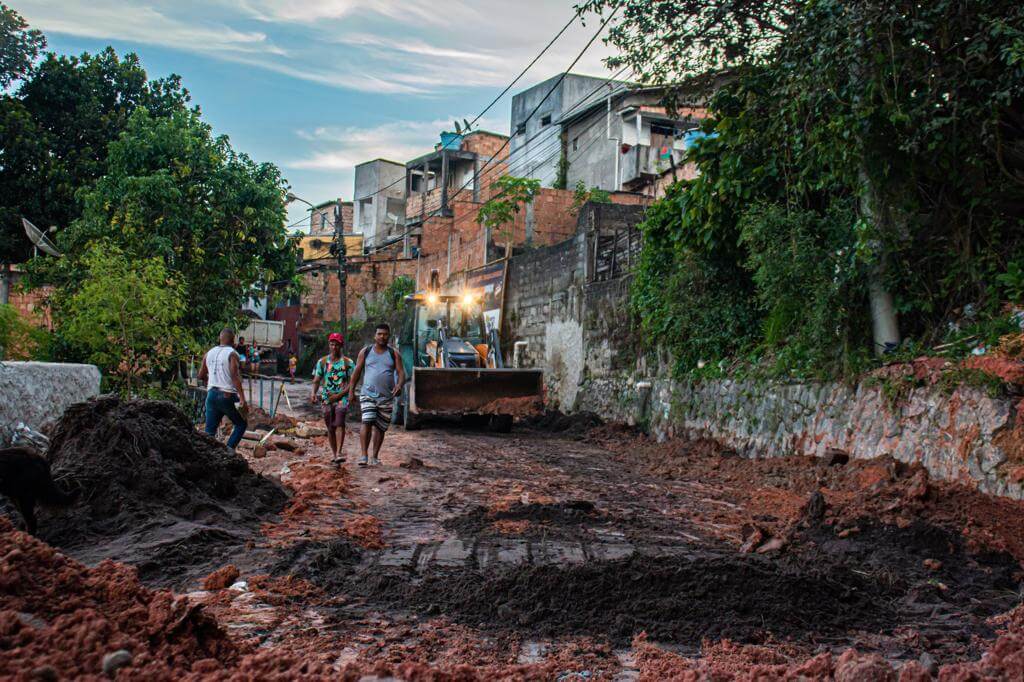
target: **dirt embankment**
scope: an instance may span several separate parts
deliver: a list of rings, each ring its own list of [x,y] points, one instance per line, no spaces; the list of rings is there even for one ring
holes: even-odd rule
[[[220,565],[218,555],[228,556],[257,532],[259,523],[282,509],[289,496],[279,484],[253,472],[244,458],[226,449],[222,443],[196,431],[186,416],[169,403],[147,400],[124,402],[113,396],[105,396],[71,406],[55,427],[48,454],[54,473],[64,487],[76,487],[81,491],[75,503],[67,508],[41,511],[40,536],[54,546],[66,549],[90,563],[107,557],[135,563],[144,578],[166,583],[205,573],[208,565]]]

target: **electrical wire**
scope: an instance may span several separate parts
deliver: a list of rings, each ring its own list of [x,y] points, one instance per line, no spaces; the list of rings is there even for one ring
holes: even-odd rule
[[[478,122],[498,101],[512,89],[515,85],[543,56],[581,15],[581,11],[577,10],[572,17],[545,46],[509,84],[471,121],[470,128]],[[406,180],[404,176],[370,194],[354,198],[354,200],[362,200],[371,198],[385,191]]]
[[[539,154],[535,156],[531,156],[529,160],[536,161],[540,159],[536,166],[544,165],[561,154],[561,135],[555,138],[556,144],[545,143],[541,149],[545,151],[554,149],[547,157],[541,158]],[[579,100],[567,111],[571,112],[580,104],[605,87],[626,69],[624,68],[609,77],[606,81]],[[390,246],[420,227],[421,223],[388,240],[387,244],[377,247],[367,252],[372,254]],[[571,163],[577,160],[597,142],[607,139],[598,135],[567,159]],[[451,228],[455,227],[470,219],[475,219],[475,214],[468,214],[454,221]],[[605,122],[602,119],[597,119],[579,134],[582,135]],[[545,129],[526,140],[527,145],[549,129]],[[489,172],[493,175],[503,170],[496,166],[491,168]],[[482,185],[487,178],[482,171],[479,177]],[[614,92],[621,92],[627,88],[626,87]],[[449,198],[449,202],[454,200],[454,196]],[[499,198],[503,195],[499,195],[493,198]]]
[[[558,80],[523,122],[529,121],[539,110],[544,103],[559,86],[572,69],[601,33],[617,12],[620,7],[616,6],[565,71],[560,75]],[[456,197],[470,185],[474,180],[478,181],[485,178],[485,172],[487,168],[504,150],[518,133],[513,133],[503,144],[468,181],[458,188],[454,194],[448,198],[449,203],[454,201]],[[599,91],[610,84],[614,79],[625,71],[625,66],[583,97],[567,110],[566,114],[570,113]],[[419,228],[421,223],[410,227],[400,234],[389,239],[387,243],[367,250],[367,254],[376,253],[396,243]],[[528,144],[542,134],[547,133],[548,129],[537,132],[524,143]],[[456,221],[452,227],[460,222]],[[491,171],[496,172],[497,168]]]

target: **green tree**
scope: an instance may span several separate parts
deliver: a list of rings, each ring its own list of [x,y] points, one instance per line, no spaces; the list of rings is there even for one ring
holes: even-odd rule
[[[526,205],[531,203],[540,190],[542,182],[538,179],[522,178],[506,175],[495,180],[492,186],[496,191],[495,196],[483,204],[478,212],[477,218],[478,222],[491,230],[496,230],[507,239],[511,239],[510,227],[505,227],[514,220],[515,215]]]
[[[0,3],[0,90],[8,88],[15,80],[23,77],[29,70],[33,62],[46,45],[45,39],[40,31],[30,29],[25,21],[16,11],[4,4]]]
[[[992,315],[998,314],[1001,291],[996,280],[1022,252],[1024,188],[1024,8],[1017,2],[998,0],[980,5],[964,0],[909,1],[841,0],[747,2],[740,0],[626,0],[610,39],[642,80],[670,87],[669,105],[709,96],[710,117],[704,131],[715,134],[692,151],[700,176],[684,184],[686,197],[667,198],[677,217],[666,239],[645,241],[645,247],[663,252],[641,262],[660,263],[668,273],[689,266],[695,254],[740,265],[754,278],[754,299],[770,330],[794,314],[773,303],[803,281],[806,294],[831,291],[823,264],[837,265],[836,253],[842,253],[841,295],[823,294],[842,334],[795,333],[777,339],[782,346],[815,343],[872,347],[871,332],[846,326],[866,323],[866,316],[852,310],[891,297],[904,333],[925,344],[943,336],[957,312],[970,303]],[[792,244],[817,255],[810,280],[802,280],[792,251]],[[657,297],[658,279],[654,270],[635,281],[643,297]],[[809,355],[822,362],[837,355],[818,347]],[[598,10],[619,2],[595,0],[584,7]],[[664,310],[677,310],[666,300]]]
[[[18,311],[12,305],[0,304],[0,360],[19,360],[40,359],[45,356],[48,340],[48,333],[44,330],[35,326],[22,317]]]
[[[36,260],[33,265],[34,276],[71,291],[79,287],[89,271],[85,255],[98,243],[110,243],[131,259],[160,258],[171,277],[182,285],[188,304],[180,323],[198,337],[212,336],[220,326],[234,318],[247,296],[263,292],[269,283],[295,278],[295,249],[285,230],[285,184],[276,165],[256,162],[232,149],[227,137],[216,137],[195,111],[179,110],[159,119],[138,108],[118,140],[109,145],[106,174],[79,195],[83,205],[82,216],[58,235],[58,243],[65,255],[62,259]]]
[[[60,314],[56,317],[57,329],[64,342],[76,347],[88,361],[99,366],[125,396],[130,397],[141,381],[155,372],[168,369],[183,356],[190,337],[182,323],[187,307],[184,287],[172,277],[160,257],[134,258],[110,243],[97,242],[82,256],[83,277],[77,289],[61,291]]]
[[[583,181],[579,179],[574,189],[573,203],[571,209],[572,213],[578,213],[579,209],[585,204],[589,202],[598,203],[611,203],[610,193],[595,186],[588,189]]]
[[[20,224],[23,215],[44,230],[52,225],[63,231],[82,213],[77,193],[107,172],[107,148],[124,131],[133,112],[145,107],[153,117],[164,117],[186,108],[189,98],[177,75],[151,81],[134,53],[119,57],[111,47],[96,54],[61,56],[51,53],[24,75],[16,92],[0,99],[0,263],[16,263],[25,260],[32,250]]]

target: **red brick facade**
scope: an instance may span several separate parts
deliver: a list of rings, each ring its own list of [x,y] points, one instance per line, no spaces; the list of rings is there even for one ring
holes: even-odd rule
[[[340,318],[340,290],[335,261],[321,261],[328,269],[306,271],[302,278],[308,291],[301,297],[299,306],[288,306],[280,308],[280,317],[273,317],[285,321],[287,337],[289,320],[294,324],[296,335],[322,329],[325,322],[337,322]],[[399,276],[416,277],[416,260],[385,255],[349,257],[347,264],[346,293],[346,319],[362,319],[365,314],[364,299],[371,302],[374,295],[382,292]]]
[[[442,283],[459,272],[485,265],[485,231],[475,218],[482,204],[466,200],[459,200],[452,203],[454,217],[432,217],[424,223],[420,245],[422,254],[417,281],[417,289],[425,288],[429,281],[430,272],[435,269],[439,272]],[[525,207],[517,213],[510,229],[496,231],[491,236],[492,245],[504,245],[511,239],[512,246],[520,246],[528,243],[537,246],[551,245],[569,238],[575,234],[577,225],[577,213],[572,210],[574,195],[573,191],[542,188],[534,200],[532,211],[533,228],[529,235],[527,228],[528,213]],[[651,202],[650,197],[624,192],[611,193],[611,201],[618,204],[645,205]]]
[[[52,330],[52,323],[46,300],[53,289],[49,285],[27,292],[21,288],[22,274],[15,269],[11,274],[11,280],[9,294],[9,304],[26,320],[32,324]]]

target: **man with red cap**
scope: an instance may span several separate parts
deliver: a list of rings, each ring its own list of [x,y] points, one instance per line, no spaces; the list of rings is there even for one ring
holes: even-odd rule
[[[313,374],[314,380],[310,399],[314,404],[318,402],[323,406],[323,415],[327,430],[334,463],[339,464],[345,461],[343,450],[345,435],[345,422],[348,406],[348,396],[354,365],[351,359],[343,355],[343,336],[339,333],[331,333],[328,338],[329,354],[318,360]]]

